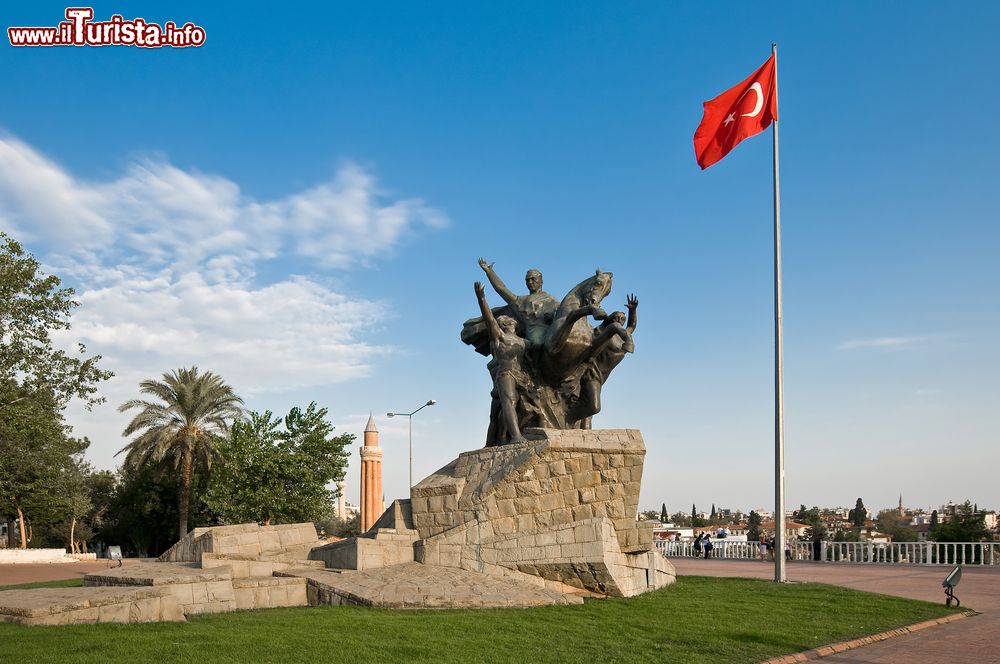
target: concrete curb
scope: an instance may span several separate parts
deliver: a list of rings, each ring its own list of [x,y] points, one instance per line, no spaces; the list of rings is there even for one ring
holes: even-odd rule
[[[818,659],[856,648],[923,630],[932,627],[948,623],[971,616],[978,615],[978,611],[968,610],[963,612],[954,614],[940,618],[926,621],[849,641],[835,643],[793,654],[764,660],[761,664],[790,664]]]

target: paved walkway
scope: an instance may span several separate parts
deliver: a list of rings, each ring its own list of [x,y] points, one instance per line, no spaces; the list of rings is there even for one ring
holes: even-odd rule
[[[900,664],[924,663],[977,664],[1000,661],[1000,569],[964,567],[962,580],[956,590],[962,607],[977,610],[980,615],[826,657],[820,661],[829,663]],[[787,581],[827,583],[873,592],[943,603],[944,596],[941,582],[952,567],[934,567],[792,562],[786,566]],[[679,575],[692,575],[772,579],[774,574],[773,563],[717,559],[671,558]]]
[[[6,564],[0,565],[0,587],[8,585],[79,578],[81,580],[86,573],[106,570],[110,567],[107,559],[99,561],[64,563],[24,564]],[[133,564],[141,562],[137,559],[124,560],[124,564]]]

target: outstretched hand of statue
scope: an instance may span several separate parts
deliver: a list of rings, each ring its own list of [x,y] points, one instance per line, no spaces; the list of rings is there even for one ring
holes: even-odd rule
[[[627,301],[626,306],[629,310],[634,311],[638,306],[638,301],[637,297],[633,294],[629,294],[627,297]]]
[[[481,257],[477,260],[479,264],[482,269],[487,272],[492,269],[495,262],[491,263],[487,263],[487,261]]]
[[[477,281],[474,284],[474,289],[478,297],[485,297],[485,290],[484,286],[481,282]]]

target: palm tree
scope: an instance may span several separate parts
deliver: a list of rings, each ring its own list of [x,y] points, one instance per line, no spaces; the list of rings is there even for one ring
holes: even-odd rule
[[[207,471],[218,454],[215,444],[229,434],[229,421],[242,415],[242,401],[219,376],[210,372],[199,374],[197,367],[187,368],[163,374],[163,382],[148,379],[140,383],[140,392],[157,398],[160,402],[137,399],[128,401],[119,407],[119,412],[140,409],[121,435],[127,437],[137,432],[142,432],[117,453],[127,452],[125,463],[134,468],[171,458],[178,473],[179,537],[183,538],[188,531],[188,517],[192,479],[196,467],[203,466]]]

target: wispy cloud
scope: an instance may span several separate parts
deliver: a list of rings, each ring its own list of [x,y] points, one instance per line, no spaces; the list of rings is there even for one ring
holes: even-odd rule
[[[336,383],[366,375],[373,359],[391,349],[367,342],[371,330],[392,314],[386,305],[331,289],[328,271],[362,265],[394,251],[412,234],[447,225],[447,216],[417,198],[393,198],[380,187],[371,171],[345,162],[329,180],[276,200],[256,200],[227,177],[180,169],[161,158],[135,161],[119,176],[96,182],[78,177],[16,138],[0,136],[0,228],[24,243],[53,272],[77,288],[80,305],[64,343],[80,341],[105,357],[104,365],[118,374],[105,389],[110,401],[131,396],[139,380],[192,364],[217,372],[244,393],[279,391]],[[267,260],[269,276],[283,259],[297,268],[262,281],[256,267]]]
[[[899,349],[911,348],[929,340],[929,336],[912,336],[908,337],[899,336],[895,337],[881,337],[866,339],[860,339],[850,340],[840,344],[835,348],[838,350],[848,350],[874,348]]]

